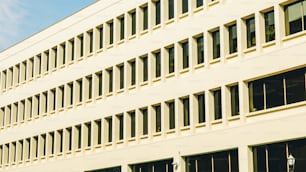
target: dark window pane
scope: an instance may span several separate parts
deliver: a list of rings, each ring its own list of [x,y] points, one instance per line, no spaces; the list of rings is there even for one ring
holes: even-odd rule
[[[301,2],[296,2],[298,3],[291,4],[285,7],[285,13],[286,31],[286,35],[294,34],[295,33],[299,32],[303,30],[302,25],[302,18],[303,14],[302,10],[302,6]]]
[[[265,24],[265,36],[266,42],[272,41],[275,40],[275,27],[274,23],[275,25],[274,18],[274,11],[269,11],[271,12],[268,12],[264,14]]]
[[[143,66],[143,81],[147,81],[148,79],[148,59],[149,58],[146,57],[142,58]]]
[[[143,114],[142,118],[143,116],[143,135],[149,134],[148,133],[148,111],[149,110],[145,109],[140,110],[142,111],[142,116]]]
[[[213,59],[216,59],[220,57],[220,33],[218,29],[217,31],[213,32],[212,33],[213,49]]]
[[[228,156],[228,152],[219,152],[221,153],[217,153],[213,155],[214,161],[214,172],[228,172],[229,170]]]
[[[228,27],[229,37],[229,53],[231,54],[237,52],[237,28],[236,24]]]
[[[136,81],[136,65],[135,61],[133,61],[130,63],[131,67],[131,85],[135,85]]]
[[[229,152],[230,154],[231,172],[239,172],[238,154],[238,150],[233,150]]]
[[[169,129],[174,129],[175,127],[175,106],[174,102],[170,102],[169,104],[168,102],[169,114]]]
[[[190,124],[190,111],[189,98],[185,98],[182,100],[183,106],[183,122],[184,126],[189,126]]]
[[[198,122],[201,123],[205,122],[205,95],[203,94],[199,94],[201,95],[197,95],[198,103]]]
[[[124,129],[124,120],[123,115],[119,115],[121,116],[118,116],[119,124],[119,140],[122,140],[123,139]]]
[[[239,98],[238,85],[230,87],[231,101],[231,114],[232,116],[239,115]]]
[[[186,43],[182,43],[182,50],[183,60],[182,58],[183,62],[183,67],[182,65],[183,69],[190,67],[189,66],[189,46],[188,42],[184,42]]]
[[[124,17],[121,17],[120,20],[120,40],[123,40],[124,38],[124,29],[125,31],[124,26]]]
[[[268,145],[268,164],[269,172],[287,172],[287,160],[285,144],[283,142],[282,144],[278,144]]]
[[[203,0],[196,0],[196,7],[204,6],[203,5]]]
[[[131,127],[131,137],[135,137],[136,132],[135,117],[135,112],[131,112],[130,115],[131,125],[130,123]]]
[[[222,112],[221,97],[221,90],[217,90],[213,92],[214,100],[214,112],[215,120],[221,119],[222,117]]]
[[[160,52],[156,52],[158,53],[155,53],[155,71],[156,69],[155,73],[155,77],[160,77],[161,75],[161,56]]]
[[[293,141],[289,143],[289,154],[293,154],[292,155],[295,159],[295,166],[294,168],[296,172],[303,171],[306,169],[306,139],[302,139],[304,140]]]
[[[264,109],[264,97],[263,84],[262,80],[257,80],[259,81],[254,81],[250,83],[249,84],[249,104],[250,110],[251,112],[260,110]]]
[[[255,18],[251,18],[246,20],[247,37],[247,48],[250,48],[256,45],[256,41],[255,26]]]
[[[136,33],[136,12],[132,12],[131,15],[131,22],[132,20],[131,28],[132,26],[131,31],[131,35],[137,34]]]
[[[266,108],[276,107],[277,106],[284,105],[284,94],[283,81],[283,77],[279,76],[274,76],[266,79],[265,79],[264,83],[265,82],[266,100]]]
[[[182,0],[182,13],[184,13],[188,12],[188,1],[190,0]]]
[[[174,61],[175,63],[174,59],[175,61],[174,57],[175,59],[174,55],[175,57],[174,51],[174,47],[170,47],[172,48],[168,48],[169,60],[169,73],[173,73],[174,71],[175,65]]]
[[[149,29],[148,28],[148,7],[146,6],[147,7],[143,7],[143,30]]]
[[[123,89],[124,87],[124,66],[123,65],[119,67],[120,79],[120,89]]]
[[[203,37],[200,37],[196,39],[197,45],[197,64],[200,64],[204,62],[204,50]]]
[[[156,120],[155,125],[156,123],[155,128],[156,126],[155,131],[156,132],[160,132],[161,130],[161,109],[160,104],[159,106],[155,106],[154,108],[155,112],[155,118]]]
[[[168,13],[168,19],[170,19],[174,18],[174,0],[168,0],[168,6],[169,4]]]
[[[113,27],[113,23],[112,22],[108,24],[109,26],[109,44],[113,44],[113,40],[114,32]]]
[[[305,68],[299,70],[287,73],[285,76],[286,82],[286,94],[287,104],[293,103],[306,100],[305,81]]]
[[[155,25],[157,25],[161,23],[161,10],[160,1],[156,1],[155,4]]]
[[[259,146],[255,148],[253,150],[254,168],[254,172],[266,172],[266,146]]]

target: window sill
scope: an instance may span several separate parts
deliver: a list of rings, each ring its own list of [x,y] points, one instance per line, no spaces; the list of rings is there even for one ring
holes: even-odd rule
[[[55,110],[53,110],[50,112],[50,116],[51,115],[55,114]],[[29,118],[28,120],[30,120]]]
[[[84,102],[87,103],[91,103],[92,101],[92,99],[88,99]]]
[[[84,150],[87,151],[91,150],[91,147],[85,147]]]
[[[124,91],[123,87],[122,89],[117,90],[117,94],[123,93]]]
[[[167,132],[166,130],[166,134],[171,134],[175,133],[175,129],[169,129]]]
[[[109,97],[113,95],[113,93],[111,92],[107,94],[106,97]]]
[[[122,39],[118,41],[117,40],[117,45],[123,44],[124,42],[124,38]]]
[[[106,49],[110,49],[114,47],[114,46],[115,45],[111,44],[107,46]]]
[[[220,3],[220,1],[218,0],[214,1],[213,1],[209,3],[208,4],[209,8],[210,7]]]
[[[184,126],[180,128],[181,131],[185,131],[190,130],[190,126]]]
[[[198,7],[192,11],[194,12],[192,13],[196,13],[203,10],[205,8],[202,6]]]
[[[81,61],[84,60],[84,57],[82,56],[78,58],[77,61]]]
[[[303,31],[290,35],[286,36],[281,40],[284,42],[291,40],[304,35],[306,34],[306,30],[304,31]]]
[[[45,154],[44,156],[41,156],[40,159],[42,160],[46,159],[46,158]]]
[[[221,60],[220,56],[219,58],[214,59],[209,62],[211,64],[219,63]]]
[[[149,138],[148,135],[144,135],[139,138],[141,139],[145,139]]]
[[[251,117],[258,116],[273,112],[282,111],[288,109],[299,107],[305,106],[306,105],[306,101],[301,101],[303,102],[299,102],[287,105],[283,105],[278,107],[271,108],[263,110],[259,110],[254,112],[249,112],[251,113],[246,114],[246,117]]]
[[[231,116],[226,120],[231,121],[235,121],[240,119],[240,116],[238,115],[234,116]]]
[[[127,89],[132,90],[136,88],[136,87],[135,83],[134,85],[129,86],[129,88]]]
[[[107,147],[112,145],[112,142],[107,142],[109,143],[105,143],[106,148]]]
[[[74,64],[74,60],[72,60],[68,62],[68,65],[70,65]]]
[[[190,13],[186,12],[178,17],[180,18],[178,19],[181,19],[186,18],[189,14]]]
[[[93,56],[93,52],[89,52],[87,55],[88,59],[89,58]]]
[[[128,142],[132,142],[136,141],[135,137],[131,138],[130,139],[129,137]]]
[[[101,53],[103,50],[103,48],[99,49],[95,52],[97,53]]]
[[[218,119],[218,120],[211,121],[212,126],[213,125],[220,124],[222,123],[222,119]]]
[[[143,86],[148,85],[148,81],[143,81],[145,82],[141,82],[140,85],[141,86]]]
[[[161,136],[161,132],[155,132],[157,133],[153,133],[153,137],[156,137]]]
[[[243,51],[243,53],[248,54],[246,53],[250,53],[256,51],[256,46],[254,46],[249,48],[248,48]]]
[[[136,34],[132,35],[127,39],[132,40],[136,38]]]
[[[237,52],[230,54],[224,57],[227,59],[229,59],[234,58],[238,56],[238,53]]]
[[[262,44],[262,48],[265,48],[276,45],[276,41],[275,40],[273,41],[267,42]]]
[[[206,123],[204,122],[202,123],[197,124],[196,123],[195,128],[199,128],[207,126],[206,125]]]
[[[160,28],[161,28],[161,24],[157,24],[159,25],[152,26],[154,27],[151,29],[156,30]]]
[[[184,68],[186,69],[183,69],[178,73],[183,74],[189,72],[189,68]]]
[[[72,151],[70,149],[68,152],[67,150],[65,154],[70,155],[68,154],[72,154]]]
[[[60,69],[65,68],[65,65],[63,64],[61,65],[60,65],[59,69],[60,67]]]
[[[175,21],[173,17],[172,19],[170,19],[166,21],[165,22],[166,25],[173,23],[175,23],[173,22]]]
[[[116,144],[123,144],[124,142],[122,139],[117,141],[116,140]]]
[[[47,157],[49,158],[54,158],[54,154],[52,154]],[[26,159],[26,161],[27,161],[27,160]],[[29,160],[28,159],[28,161],[29,161]]]
[[[144,35],[148,33],[148,29],[142,31],[141,30],[140,35]]]
[[[102,99],[102,95],[97,97],[96,96],[95,100],[99,100]]]
[[[55,72],[57,69],[58,68],[55,68],[51,69],[51,72]],[[33,79],[34,78],[30,78],[29,81],[32,81]]]
[[[205,64],[203,63],[199,63],[201,64],[196,64],[194,67],[194,69],[197,69],[204,68]]]
[[[76,152],[81,152],[81,148],[79,148],[74,151]]]
[[[59,111],[60,112],[64,111],[64,108],[60,108]],[[35,117],[36,119],[36,116]]]
[[[169,78],[176,76],[175,75],[174,71],[173,73],[168,74],[164,77]]]
[[[102,145],[100,143],[99,145],[95,145],[94,148],[97,149],[102,147]]]
[[[75,105],[77,106],[81,106],[82,104],[82,102],[79,102]]]
[[[161,77],[156,77],[158,78],[154,78],[152,81],[152,82],[156,82],[161,81]]]
[[[73,105],[69,105],[68,107],[67,105],[67,109],[72,109],[73,107]]]
[[[64,154],[62,153],[57,153],[57,156],[62,156]]]

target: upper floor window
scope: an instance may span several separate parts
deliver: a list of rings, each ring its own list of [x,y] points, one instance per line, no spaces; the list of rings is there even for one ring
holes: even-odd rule
[[[286,31],[286,35],[290,35],[301,31],[305,30],[306,26],[305,20],[306,18],[306,1],[304,0],[303,1],[299,1],[285,6],[285,17]]]
[[[136,33],[136,11],[132,11],[131,13],[130,11],[131,25],[131,32],[130,30],[131,34],[131,35],[135,35]]]
[[[161,76],[161,55],[160,51],[156,52],[154,54],[155,60],[154,58],[155,62],[155,77],[157,78]]]
[[[189,0],[182,0],[182,14],[189,12],[188,11],[188,4]]]
[[[169,47],[171,48],[167,48],[168,58],[168,73],[173,73],[175,69],[175,56],[174,47]]]
[[[182,53],[182,68],[184,69],[189,67],[189,45],[188,41],[181,43]]]
[[[120,40],[123,40],[125,36],[125,25],[124,21],[125,23],[124,16],[122,16],[118,18],[119,22],[120,33],[119,31],[120,34],[119,35]]]
[[[161,23],[161,7],[160,0],[154,2],[155,12],[155,25],[157,25]]]
[[[174,18],[174,0],[168,0],[168,19],[170,19]]]
[[[213,59],[221,58],[220,57],[220,32],[221,31],[218,30],[214,31],[211,33],[212,37],[212,42],[213,46],[212,49]]]
[[[203,6],[203,0],[196,0],[196,6],[197,8],[201,6]]]
[[[142,30],[147,30],[148,28],[148,6],[144,6],[142,9],[143,21],[142,21],[143,23],[142,28],[143,26]]]
[[[253,17],[245,20],[246,25],[247,43],[247,48],[250,48],[255,46],[256,44],[256,39],[255,24],[255,18]]]
[[[267,42],[275,40],[275,26],[274,15],[274,11],[270,11],[265,13],[264,12],[265,28],[265,42]]]
[[[235,24],[228,26],[229,42],[229,54],[231,54],[237,52],[237,25]]]

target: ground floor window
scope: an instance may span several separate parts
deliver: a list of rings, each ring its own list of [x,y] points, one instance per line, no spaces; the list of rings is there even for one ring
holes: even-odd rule
[[[131,166],[132,172],[173,172],[173,168],[172,164],[173,160],[171,159],[166,159],[168,160],[163,160],[159,161],[149,162],[145,163],[137,164]]]
[[[302,140],[298,140],[286,142],[264,145],[253,147],[254,172],[292,172],[290,171],[300,172],[304,171],[306,168],[306,139],[300,139]],[[293,166],[289,166],[288,162],[288,158],[291,154],[295,160],[295,162]]]
[[[239,172],[238,163],[238,150],[237,149],[233,150],[218,152],[214,153],[197,155],[193,156],[185,157],[186,161],[186,172],[197,172],[195,171],[202,172]]]
[[[85,171],[88,172],[121,172],[121,167],[113,167],[111,168],[101,169],[89,171]]]

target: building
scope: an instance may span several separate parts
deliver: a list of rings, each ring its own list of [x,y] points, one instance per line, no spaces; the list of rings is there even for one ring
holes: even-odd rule
[[[306,56],[304,51],[306,46],[306,1],[282,0],[269,0],[265,1],[251,0],[120,0],[113,1],[101,0],[2,52],[0,56],[0,159],[1,171],[24,172],[34,171],[125,172],[239,172],[277,172],[290,171],[301,172],[306,169],[306,94],[305,90]],[[290,154],[295,158],[294,166],[287,161]]]

